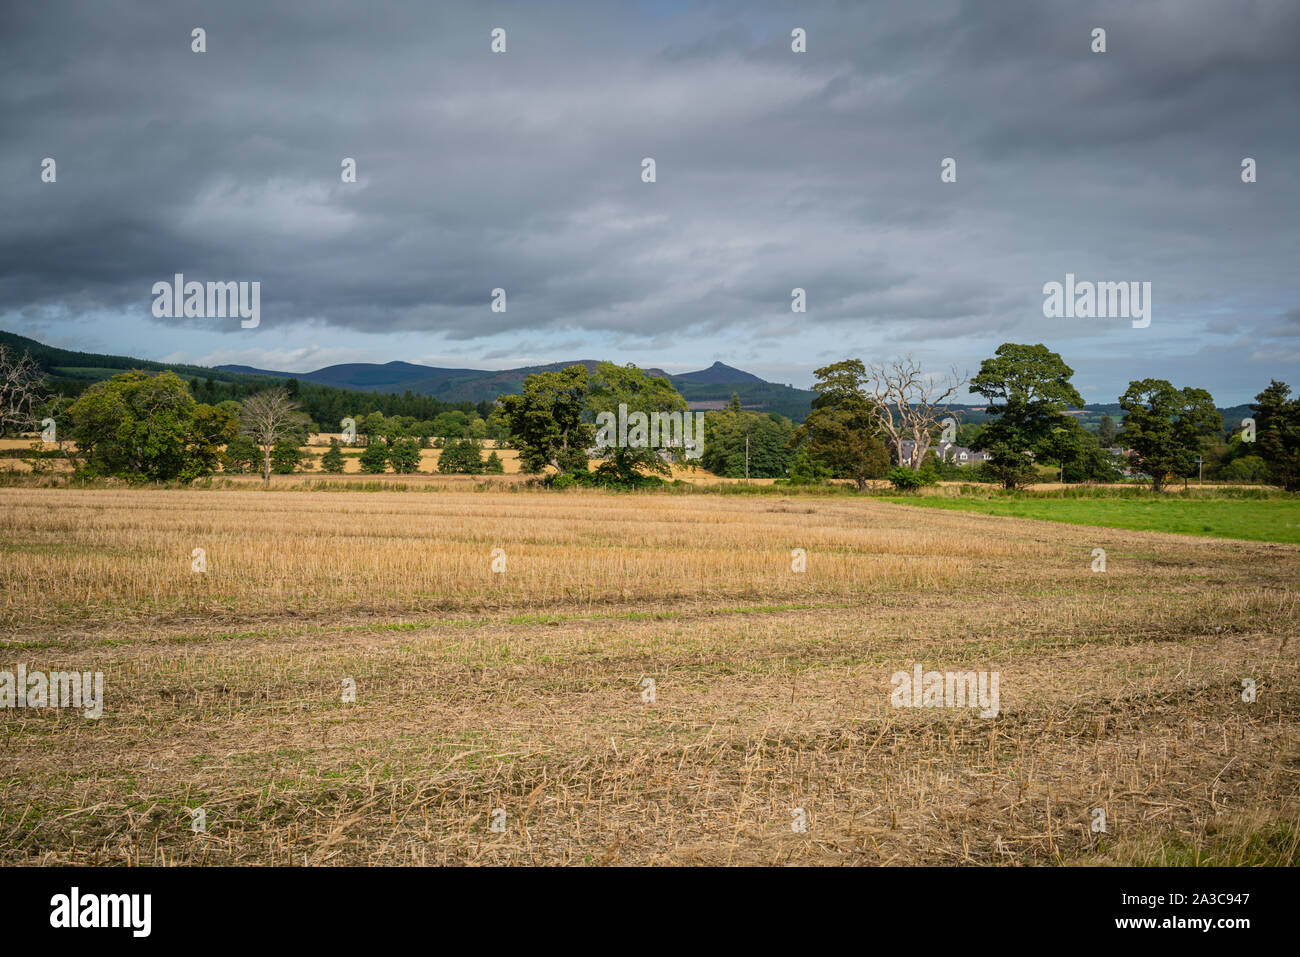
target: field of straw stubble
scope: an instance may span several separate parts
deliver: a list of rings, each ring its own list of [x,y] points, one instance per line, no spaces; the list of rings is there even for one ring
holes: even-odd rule
[[[102,671],[106,703],[98,721],[55,709],[0,709],[0,863],[799,864],[1292,863],[1300,830],[1300,699],[1295,640],[1300,547],[1073,526],[918,509],[863,499],[486,491],[347,492],[0,488],[0,668]],[[890,675],[920,662],[926,669],[998,671],[1001,713],[890,707]],[[1107,549],[1107,571],[1092,572],[1092,549]],[[792,549],[806,550],[806,572],[792,572]],[[1257,700],[1242,701],[1243,678],[1257,682]],[[202,808],[207,833],[192,830],[192,810]],[[206,572],[192,571],[194,549],[204,549]],[[356,701],[342,701],[344,679],[355,681]],[[493,549],[504,550],[505,571],[492,571]],[[1107,830],[1090,827],[1102,808]]]

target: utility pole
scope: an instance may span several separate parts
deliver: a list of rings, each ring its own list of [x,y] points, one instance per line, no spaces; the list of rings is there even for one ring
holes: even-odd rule
[[[1203,480],[1203,457],[1198,455],[1196,461],[1198,465],[1198,485],[1202,484]]]
[[[745,456],[745,481],[747,485],[749,482],[749,435],[746,433],[746,443],[745,447],[746,451]]]

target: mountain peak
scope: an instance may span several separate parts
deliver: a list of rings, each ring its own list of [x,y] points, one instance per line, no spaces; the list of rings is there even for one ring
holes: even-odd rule
[[[714,384],[748,382],[760,382],[764,381],[759,377],[727,365],[720,361],[716,361],[706,369],[674,376],[673,379],[702,384]]]

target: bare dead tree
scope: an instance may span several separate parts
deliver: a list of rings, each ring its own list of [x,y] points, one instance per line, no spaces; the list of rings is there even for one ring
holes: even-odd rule
[[[308,420],[284,388],[275,388],[254,394],[243,400],[240,427],[241,433],[248,437],[262,449],[264,457],[263,472],[264,485],[269,486],[272,450],[277,443],[286,439],[298,439],[306,432]]]
[[[0,434],[10,430],[17,432],[32,431],[37,427],[37,410],[45,401],[44,386],[46,378],[37,361],[26,351],[20,354],[0,343]]]
[[[949,405],[969,380],[954,368],[942,378],[923,372],[918,362],[909,356],[886,363],[874,363],[869,366],[866,389],[873,402],[872,415],[882,430],[893,443],[898,465],[919,469],[931,445],[934,429],[948,412]],[[903,443],[908,438],[914,443],[909,456],[904,454]]]

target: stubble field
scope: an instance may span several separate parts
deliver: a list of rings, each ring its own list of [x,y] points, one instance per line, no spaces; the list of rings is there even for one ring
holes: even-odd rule
[[[1095,528],[911,507],[857,498],[475,491],[450,485],[427,491],[143,490],[0,488],[0,669],[102,671],[106,696],[101,719],[54,709],[0,709],[0,863],[516,864],[838,864],[1295,863],[1300,835],[1300,725],[1296,630],[1300,546]],[[890,707],[891,674],[923,668],[998,672],[1001,713],[985,719],[972,709]],[[1092,572],[1094,548],[1106,549],[1106,572]],[[805,550],[806,572],[792,571],[792,549]],[[1257,699],[1243,701],[1243,679],[1255,682]],[[202,809],[207,832],[193,831],[194,810]]]

